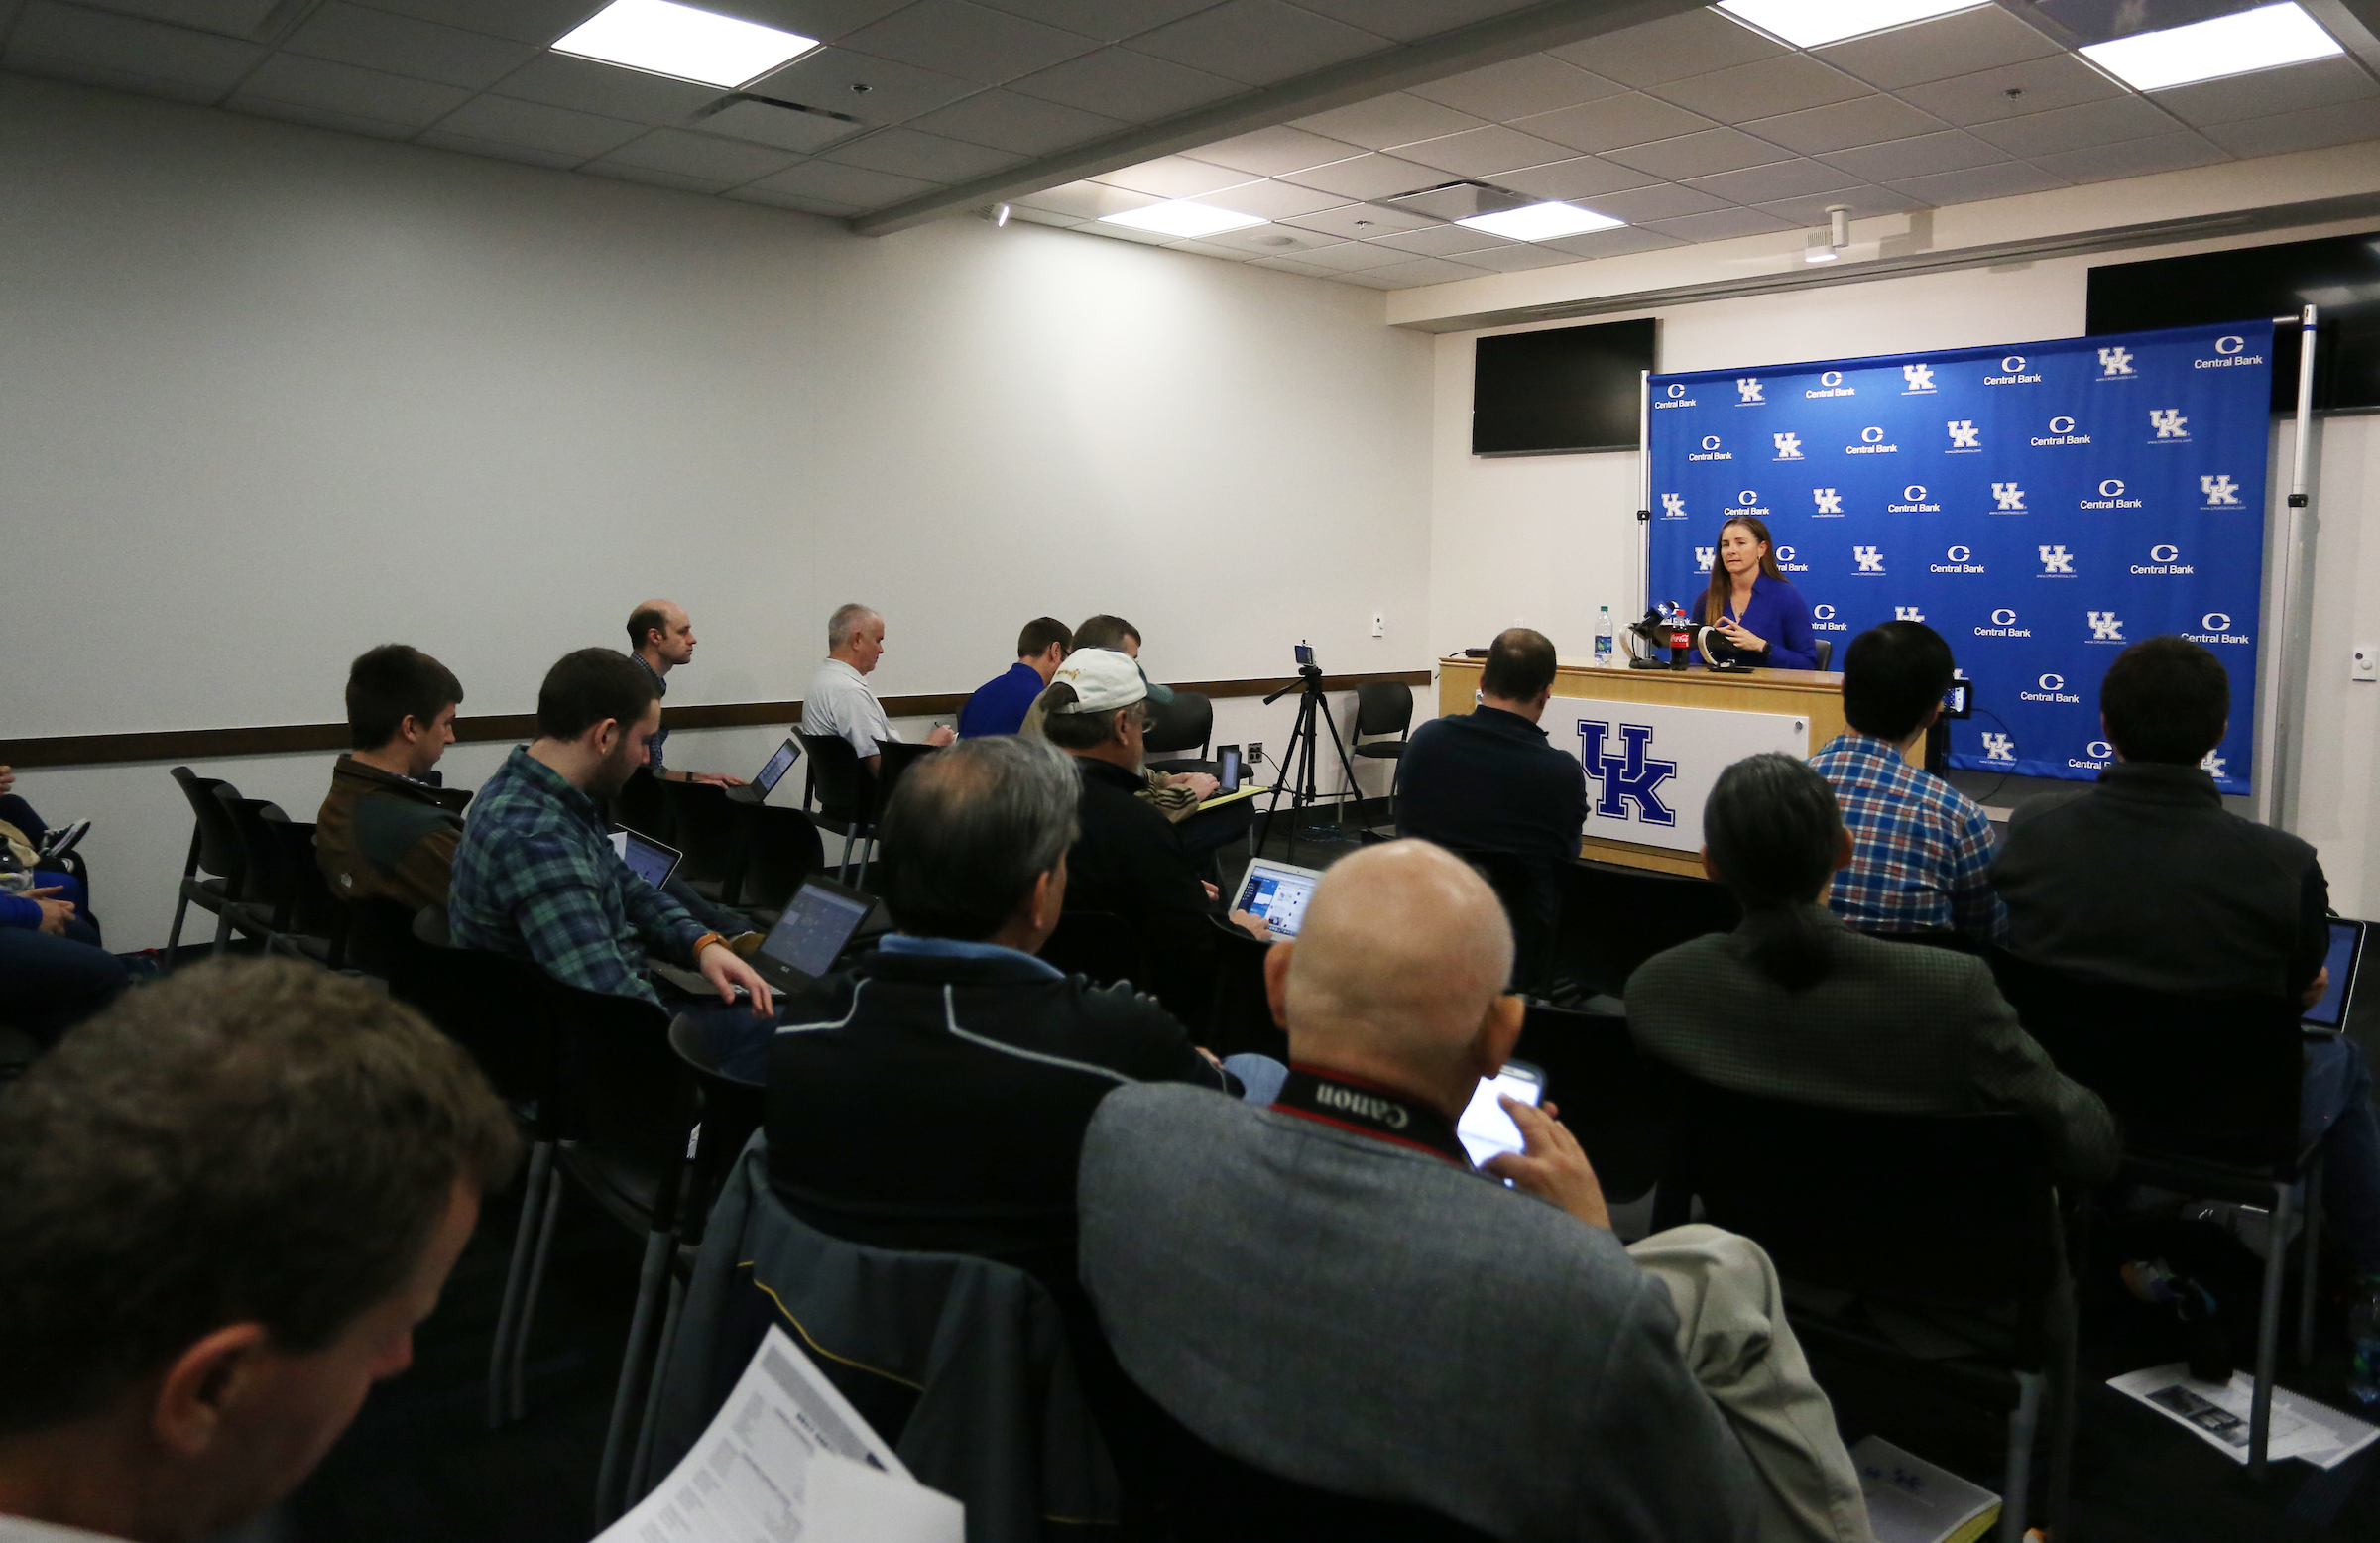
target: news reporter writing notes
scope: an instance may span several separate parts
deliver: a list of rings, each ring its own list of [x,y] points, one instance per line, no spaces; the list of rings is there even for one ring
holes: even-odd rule
[[[1780,570],[1764,521],[1752,515],[1736,515],[1722,527],[1708,586],[1692,607],[1693,620],[1713,626],[1750,662],[1774,668],[1812,669],[1817,666],[1809,604]]]

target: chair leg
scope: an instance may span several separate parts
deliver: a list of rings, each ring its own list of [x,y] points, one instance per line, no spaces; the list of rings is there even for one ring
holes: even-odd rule
[[[595,1525],[599,1530],[611,1521],[623,1504],[617,1486],[632,1438],[630,1412],[643,1404],[644,1380],[652,1364],[646,1360],[646,1346],[662,1303],[676,1242],[671,1232],[656,1230],[649,1233],[631,1324],[601,1459],[595,1502]]]
[[[2016,1371],[2020,1397],[2008,1420],[2007,1449],[1999,1531],[2000,1543],[2023,1543],[2031,1474],[2033,1444],[2039,1423],[2043,1386],[2042,1372]]]
[[[170,972],[178,963],[179,942],[189,901],[186,891],[178,898],[169,939],[167,954],[167,967]]]
[[[223,907],[218,913],[218,924],[214,939],[211,957],[219,959],[225,956],[233,930],[232,903],[227,899]]]
[[[2313,1359],[2320,1256],[2320,1233],[2323,1216],[2322,1189],[2325,1173],[2323,1156],[2320,1148],[2306,1170],[2303,1195],[2304,1214],[2301,1296],[2298,1330],[2297,1361],[2302,1367]]]
[[[629,1475],[628,1496],[641,1497],[651,1485],[650,1473],[652,1454],[656,1435],[660,1400],[676,1335],[682,1323],[686,1285],[673,1270],[669,1276],[668,1302],[660,1342],[655,1356]]]
[[[2080,1393],[2078,1364],[2079,1323],[2072,1279],[2060,1282],[2058,1317],[2051,1338],[2051,1380],[2049,1389],[2051,1430],[2051,1476],[2044,1516],[2044,1530],[2049,1537],[2066,1538],[2070,1506],[2074,1445]]]
[[[856,827],[847,824],[845,835],[846,839],[838,866],[837,875],[838,882],[848,885],[850,881],[850,868],[851,854],[856,836]]]
[[[497,1429],[504,1423],[504,1386],[511,1343],[519,1320],[521,1299],[528,1277],[530,1260],[536,1237],[554,1151],[552,1142],[537,1142],[532,1148],[524,1189],[522,1209],[491,1353],[486,1413],[488,1428]]]
[[[516,1422],[526,1417],[526,1364],[534,1314],[539,1298],[561,1203],[565,1175],[558,1161],[550,1170],[548,1181],[548,1196],[540,1222],[538,1238],[521,1307],[519,1321],[513,1343],[509,1372],[509,1417]]]
[[[2259,1308],[2254,1390],[2252,1395],[2250,1446],[2248,1469],[2251,1479],[2261,1482],[2266,1477],[2272,1393],[2277,1360],[2280,1303],[2284,1284],[2287,1253],[2286,1241],[2292,1207],[2292,1186],[2276,1184],[2266,1263]]]

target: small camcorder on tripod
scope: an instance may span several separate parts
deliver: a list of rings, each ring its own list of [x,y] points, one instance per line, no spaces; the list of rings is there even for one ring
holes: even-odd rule
[[[1288,856],[1294,863],[1297,820],[1304,810],[1325,799],[1317,788],[1318,736],[1317,717],[1330,728],[1331,742],[1341,764],[1347,789],[1352,793],[1358,784],[1326,697],[1321,670],[1310,646],[1302,642],[1293,647],[1299,678],[1262,699],[1267,706],[1294,691],[1302,692],[1296,723],[1284,754],[1276,761],[1284,775],[1275,785],[1272,800],[1266,811],[1259,845],[1270,840],[1273,817],[1285,791],[1293,804]]]

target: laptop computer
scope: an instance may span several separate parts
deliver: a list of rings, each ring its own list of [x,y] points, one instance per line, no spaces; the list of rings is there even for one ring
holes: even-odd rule
[[[1303,912],[1322,874],[1317,871],[1261,858],[1251,859],[1232,900],[1232,909],[1248,911],[1263,919],[1276,937],[1294,938],[1302,922]]]
[[[826,975],[855,937],[863,934],[880,902],[866,892],[817,876],[806,878],[749,963],[774,989],[781,991],[802,989]]]
[[[614,849],[630,869],[657,889],[663,887],[683,856],[678,850],[633,831],[619,830],[611,833],[609,839]]]
[[[2303,1027],[2335,1033],[2346,1030],[2354,984],[2364,948],[2367,922],[2331,916],[2328,920],[2329,939],[2325,965],[2329,977],[2324,997],[2302,1015]]]
[[[724,789],[732,801],[757,804],[765,802],[774,786],[799,760],[802,752],[795,740],[788,735],[749,784]]]

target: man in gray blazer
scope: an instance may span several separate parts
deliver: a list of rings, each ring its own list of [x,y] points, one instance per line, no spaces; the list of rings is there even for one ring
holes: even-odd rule
[[[1661,1235],[1641,1261],[1615,1240],[1593,1169],[1554,1112],[1506,1103],[1526,1145],[1486,1165],[1509,1190],[1474,1169],[1454,1128],[1482,1078],[1499,1069],[1520,1032],[1521,1002],[1501,993],[1511,962],[1511,934],[1486,882],[1443,849],[1410,839],[1364,850],[1335,865],[1315,892],[1295,944],[1275,944],[1265,969],[1274,1010],[1289,1032],[1293,1072],[1269,1110],[1192,1088],[1123,1087],[1104,1100],[1086,1134],[1079,1191],[1082,1275],[1124,1370],[1175,1420],[1224,1455],[1318,1490],[1425,1508],[1502,1540],[1871,1539],[1856,1477],[1790,1330],[1766,1258],[1749,1242],[1700,1226]]]

